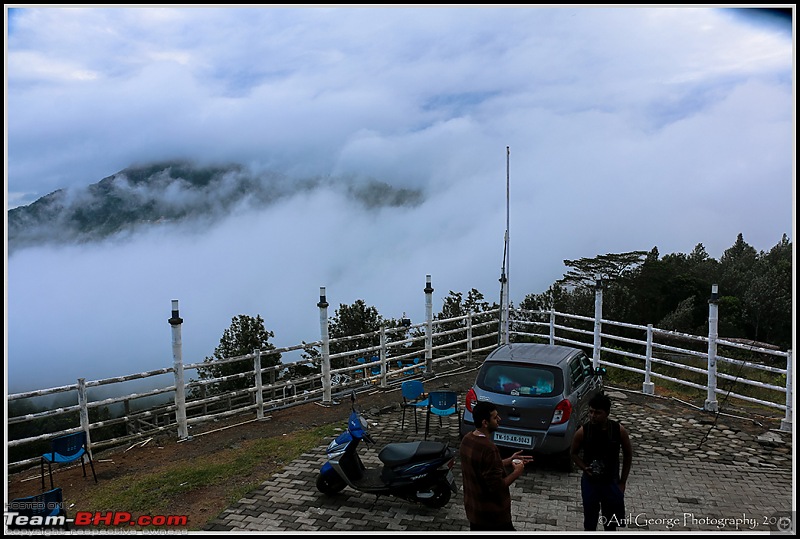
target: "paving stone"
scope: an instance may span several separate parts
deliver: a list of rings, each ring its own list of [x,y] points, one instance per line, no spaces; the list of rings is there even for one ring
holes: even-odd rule
[[[769,432],[762,435],[762,440],[735,427],[733,419],[714,426],[712,419],[699,417],[704,412],[665,400],[634,399],[617,390],[611,416],[626,425],[634,442],[634,460],[626,491],[626,508],[633,521],[622,532],[691,532],[770,531],[763,523],[777,513],[793,510],[793,456],[791,435]],[[468,530],[463,507],[463,492],[460,488],[444,508],[436,510],[395,498],[378,497],[347,488],[331,498],[316,492],[315,482],[320,466],[326,461],[324,444],[301,456],[222,513],[205,528],[213,532],[409,532],[462,532]],[[527,532],[573,532],[582,530],[582,507],[580,497],[580,474],[576,469],[569,473],[559,472],[540,460],[512,485],[512,513],[517,530]],[[400,430],[400,410],[390,406],[375,418],[371,433],[379,445],[361,453],[366,466],[378,466],[377,451],[386,443],[422,439],[413,429]],[[444,427],[429,438],[445,440],[454,447],[458,444],[457,428]],[[457,461],[453,471],[460,486],[460,467]]]

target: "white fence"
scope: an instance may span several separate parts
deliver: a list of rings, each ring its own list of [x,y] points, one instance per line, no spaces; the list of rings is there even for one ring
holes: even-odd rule
[[[706,391],[705,410],[718,411],[718,394],[784,411],[781,429],[792,429],[792,353],[717,339],[716,286],[711,292],[708,338],[602,319],[602,287],[598,285],[594,318],[557,312],[512,310],[509,336],[502,334],[499,309],[447,319],[433,320],[430,296],[433,292],[429,275],[426,285],[426,321],[421,324],[389,328],[366,334],[329,340],[325,288],[320,292],[320,340],[273,350],[257,350],[245,356],[215,361],[215,365],[237,362],[249,362],[245,372],[217,378],[184,381],[184,373],[208,367],[209,362],[182,364],[179,306],[173,300],[171,324],[172,328],[173,367],[89,382],[82,378],[75,384],[7,396],[9,407],[21,400],[68,395],[76,404],[12,417],[8,421],[10,439],[15,425],[61,417],[74,419],[74,426],[8,441],[8,450],[27,454],[21,457],[9,455],[9,468],[37,465],[51,438],[84,429],[92,450],[144,440],[158,433],[177,430],[179,440],[190,438],[190,427],[231,416],[254,412],[256,420],[264,418],[266,412],[310,401],[328,405],[345,393],[367,389],[395,387],[408,377],[431,376],[442,362],[482,360],[499,342],[540,341],[586,348],[596,365],[642,376],[642,392],[653,393],[657,379]],[[89,391],[106,386],[170,375],[172,384],[156,389],[93,400]],[[262,357],[312,348],[319,350],[319,358],[261,368]],[[252,387],[216,394],[209,386],[240,379],[252,379]],[[346,342],[357,340],[375,343],[369,346],[330,354],[330,348],[347,349]],[[731,389],[739,384],[759,389],[759,397]],[[719,348],[730,351],[728,355],[745,355],[737,358],[719,355]],[[115,407],[121,409],[112,419],[108,410]],[[290,375],[304,367],[308,375]],[[331,363],[345,365],[331,370]]]

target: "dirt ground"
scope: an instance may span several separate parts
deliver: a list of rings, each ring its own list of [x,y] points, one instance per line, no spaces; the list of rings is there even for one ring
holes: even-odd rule
[[[345,425],[350,409],[349,402],[342,402],[337,406],[324,407],[312,402],[271,412],[269,421],[253,421],[253,413],[196,427],[190,441],[178,443],[176,433],[172,431],[154,438],[144,446],[127,446],[99,452],[95,455],[95,467],[99,483],[120,477],[143,478],[150,474],[160,474],[176,461],[224,454],[223,448],[235,447],[246,441],[268,437],[279,437],[285,434],[330,423]],[[233,485],[259,484],[281,469],[285,464],[269,458],[250,473],[231,477],[226,484],[206,487],[188,492],[172,499],[168,506],[159,508],[159,515],[188,515],[189,529],[198,530],[236,500],[225,499],[227,493]],[[87,508],[89,496],[96,487],[89,471],[85,479],[79,466],[54,470],[55,483],[62,487],[68,515]],[[40,493],[41,481],[37,468],[8,476],[8,499]],[[463,395],[474,382],[475,369],[461,366],[459,373],[447,375],[442,373],[425,386],[428,390],[447,387]],[[399,388],[389,391],[376,390],[359,393],[358,400],[363,410],[367,411],[399,405],[401,399]],[[764,431],[765,426],[748,428],[748,422],[742,422],[742,428],[758,434]],[[127,511],[129,508],[108,508],[107,511]],[[642,399],[646,397],[632,393],[631,398]]]
[[[235,447],[248,440],[280,436],[300,430],[332,423],[344,427],[350,411],[350,403],[343,401],[338,405],[327,407],[314,403],[307,403],[267,413],[269,420],[255,422],[253,413],[197,426],[192,431],[192,440],[178,443],[176,432],[172,431],[159,435],[142,446],[131,444],[121,447],[97,452],[94,457],[98,483],[121,477],[142,478],[167,469],[173,462],[201,457],[212,457],[225,448]],[[249,474],[231,477],[226,484],[209,486],[191,491],[172,499],[168,507],[159,508],[159,515],[188,515],[189,529],[198,530],[236,500],[226,500],[226,494],[235,484],[243,485],[262,482],[281,469],[284,464],[271,459],[265,461]],[[86,510],[88,497],[96,487],[87,463],[87,477],[83,478],[81,465],[60,468],[54,467],[54,484],[62,487],[68,516],[74,516],[75,512]],[[41,478],[38,467],[9,475],[7,500],[41,493]],[[402,399],[398,388],[388,391],[376,389],[358,394],[358,401],[363,411],[398,406]],[[470,369],[460,374],[435,379],[433,388],[447,384],[462,393],[468,389],[474,380],[475,371]],[[107,511],[129,511],[129,508],[107,508]],[[46,476],[45,483],[49,489],[49,480]]]

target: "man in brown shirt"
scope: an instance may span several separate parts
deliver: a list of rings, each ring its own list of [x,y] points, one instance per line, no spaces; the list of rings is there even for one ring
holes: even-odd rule
[[[511,514],[511,502],[509,486],[523,473],[525,464],[532,461],[534,457],[522,455],[521,450],[506,459],[501,459],[499,451],[492,439],[492,433],[498,428],[500,420],[495,404],[487,402],[477,402],[473,408],[472,412],[476,429],[464,436],[460,444],[460,454],[465,510],[471,531],[515,531]],[[513,466],[511,473],[506,474],[506,466]]]

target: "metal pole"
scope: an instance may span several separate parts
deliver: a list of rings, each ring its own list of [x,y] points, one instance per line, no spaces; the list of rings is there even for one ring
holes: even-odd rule
[[[602,279],[600,275],[596,275],[595,294],[595,310],[594,331],[593,354],[593,366],[596,370],[600,365],[602,316],[603,290]]]
[[[425,349],[426,371],[424,376],[427,377],[433,376],[432,347],[432,294],[434,290],[431,284],[431,275],[427,274],[426,277],[426,288],[424,288],[426,308],[426,330]]]
[[[506,282],[507,284],[505,268],[503,270],[500,274],[500,329],[497,340],[499,344],[508,344],[508,335],[506,332],[506,315],[507,317],[506,309]]]
[[[172,300],[172,316],[168,321],[172,329],[173,370],[175,382],[176,421],[178,426],[178,436],[179,440],[184,440],[189,439],[186,415],[185,394],[184,373],[182,359],[182,343],[181,332],[183,319],[179,315],[178,300]]]
[[[709,324],[708,347],[708,367],[707,390],[707,397],[704,407],[705,411],[718,412],[718,403],[716,399],[716,374],[717,352],[718,324],[718,285],[713,283],[711,296],[709,300]]]
[[[507,308],[508,300],[508,296],[507,292],[508,288],[508,280],[504,269],[499,280],[501,284],[501,297],[500,320],[499,342],[501,345],[508,344],[509,340],[508,335],[508,312]]]
[[[506,280],[504,289],[505,293],[505,325],[504,330],[505,340],[505,344],[509,344],[510,335],[509,331],[510,317],[510,293],[509,289],[510,275],[510,187],[510,147],[507,145],[507,155],[506,202],[506,249],[505,278]]]
[[[320,310],[320,328],[322,340],[322,378],[323,396],[322,403],[329,406],[332,402],[331,385],[330,362],[328,320],[327,309],[329,305],[326,299],[326,287],[320,287],[320,301],[317,303]]]

